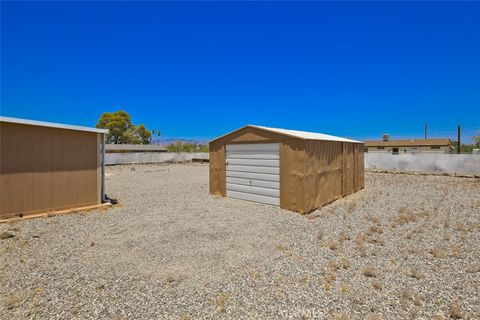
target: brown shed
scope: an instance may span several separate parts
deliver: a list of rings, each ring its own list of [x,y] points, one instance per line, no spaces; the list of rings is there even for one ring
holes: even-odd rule
[[[290,210],[307,213],[335,200],[356,192],[364,187],[364,171],[363,142],[317,133],[249,125],[210,141],[210,194],[218,196],[235,198],[274,205]]]
[[[104,163],[103,158],[104,135],[108,130],[4,117],[0,117],[0,219],[25,216],[54,211],[98,205],[104,202]]]

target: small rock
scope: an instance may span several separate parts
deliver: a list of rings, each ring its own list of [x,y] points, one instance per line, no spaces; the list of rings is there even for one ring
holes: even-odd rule
[[[10,238],[15,237],[15,234],[11,233],[7,231],[2,231],[4,232],[0,233],[0,239],[2,239],[2,240]]]

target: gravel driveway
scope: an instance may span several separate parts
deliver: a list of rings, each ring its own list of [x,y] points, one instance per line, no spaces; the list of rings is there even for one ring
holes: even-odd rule
[[[0,225],[0,230],[12,233],[14,237],[0,241],[0,319],[197,319],[201,318],[262,319],[281,318],[314,319],[415,319],[480,318],[480,180],[464,178],[366,173],[364,190],[305,216],[270,206],[224,198],[215,198],[208,195],[208,166],[203,164],[167,164],[161,165],[107,167],[107,190],[109,195],[118,199],[120,204],[110,209]]]

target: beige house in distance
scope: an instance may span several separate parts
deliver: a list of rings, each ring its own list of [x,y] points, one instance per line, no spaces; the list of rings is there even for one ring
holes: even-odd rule
[[[454,148],[450,139],[446,138],[424,139],[413,139],[391,140],[388,135],[384,135],[382,140],[376,140],[366,141],[364,145],[364,152],[386,153],[397,154],[431,153],[448,153],[455,149]]]

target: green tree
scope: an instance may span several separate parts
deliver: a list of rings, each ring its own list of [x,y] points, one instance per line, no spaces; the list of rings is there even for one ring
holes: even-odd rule
[[[475,149],[476,148],[480,148],[480,132],[478,135],[473,138],[474,142]]]
[[[130,115],[122,110],[114,112],[106,112],[101,115],[96,125],[97,128],[102,128],[110,130],[106,136],[106,143],[123,144],[148,144],[152,133],[142,124],[137,127],[132,123]]]
[[[136,127],[135,132],[136,135],[140,141],[141,144],[147,144],[150,142],[151,132],[152,131],[147,130],[145,126],[142,124],[141,124]]]

